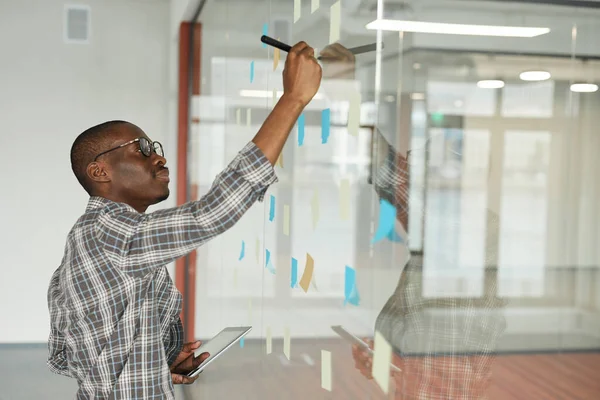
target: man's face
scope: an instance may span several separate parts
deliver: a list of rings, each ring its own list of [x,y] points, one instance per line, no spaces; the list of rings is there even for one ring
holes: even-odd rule
[[[106,157],[109,165],[110,177],[110,193],[136,208],[155,204],[168,198],[169,194],[169,172],[165,165],[167,160],[153,151],[149,158],[140,151],[140,142],[136,142],[106,154],[100,157]],[[119,133],[110,146],[114,147],[140,137],[148,137],[141,129],[134,125],[127,125],[119,129]]]

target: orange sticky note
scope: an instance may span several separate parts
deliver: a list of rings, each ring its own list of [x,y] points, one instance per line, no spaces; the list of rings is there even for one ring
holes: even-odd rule
[[[306,292],[307,292],[311,281],[314,269],[314,261],[310,254],[307,253],[306,263],[304,271],[301,279],[299,284],[302,289]]]

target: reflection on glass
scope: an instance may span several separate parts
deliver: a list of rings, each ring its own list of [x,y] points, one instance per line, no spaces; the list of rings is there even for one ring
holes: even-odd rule
[[[507,131],[505,135],[504,158],[503,166],[501,224],[499,261],[499,291],[502,296],[543,296],[546,250],[546,227],[548,196],[547,182],[551,133],[545,132]]]
[[[502,116],[507,117],[532,118],[550,118],[553,116],[554,96],[554,81],[544,81],[546,82],[508,84],[503,88],[502,107]]]

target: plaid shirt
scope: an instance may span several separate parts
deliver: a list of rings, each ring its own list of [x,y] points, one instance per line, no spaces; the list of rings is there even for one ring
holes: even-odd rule
[[[186,254],[233,226],[256,200],[261,201],[269,185],[277,181],[273,167],[254,143],[250,142],[218,176],[210,190],[202,199],[177,207],[146,214],[138,212],[128,205],[97,197],[90,198],[86,211],[69,233],[62,263],[52,276],[48,293],[48,301],[51,320],[48,366],[53,372],[76,378],[79,385],[77,399],[174,399],[174,392],[169,367],[180,351],[182,344],[182,326],[179,317],[182,304],[181,296],[167,273],[165,265]]]
[[[377,317],[375,329],[379,331],[392,346],[395,352],[393,361],[403,372],[395,374],[395,395],[397,399],[410,400],[485,399],[491,375],[491,370],[496,344],[506,325],[502,310],[505,304],[503,300],[496,297],[496,279],[489,260],[497,251],[495,244],[486,248],[486,266],[483,297],[477,298],[428,298],[423,295],[423,265],[421,257],[412,257],[403,270],[397,287]],[[408,165],[406,159],[390,146],[382,164],[374,173],[373,182],[378,195],[396,205],[398,218],[405,228],[408,217]],[[487,220],[489,224],[487,229],[495,230],[498,225],[498,217],[488,209]]]

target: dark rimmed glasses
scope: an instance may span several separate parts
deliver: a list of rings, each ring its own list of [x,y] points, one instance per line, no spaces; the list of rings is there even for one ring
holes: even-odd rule
[[[156,141],[152,142],[148,139],[144,137],[140,137],[100,153],[94,157],[94,163],[99,156],[137,142],[139,142],[140,151],[145,157],[150,157],[153,152],[162,157],[164,157],[164,153],[163,151],[162,144]]]

